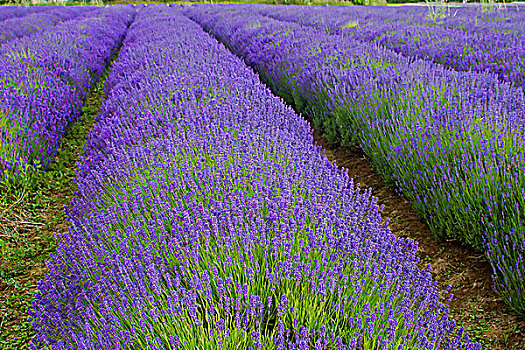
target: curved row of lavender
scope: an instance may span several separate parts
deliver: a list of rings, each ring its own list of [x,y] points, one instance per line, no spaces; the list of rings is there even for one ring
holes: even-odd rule
[[[334,35],[327,35],[312,28],[289,22],[282,22],[257,14],[253,7],[221,6],[192,6],[184,12],[201,24],[259,71],[272,86],[273,90],[302,111],[312,116],[316,127],[323,129],[329,141],[343,145],[358,144],[372,160],[377,170],[393,185],[401,190],[438,238],[452,237],[486,252],[494,271],[495,287],[507,303],[519,314],[525,314],[525,242],[523,238],[525,215],[525,149],[523,137],[525,102],[522,91],[499,82],[496,76],[487,72],[482,74],[459,72],[422,60],[411,60],[380,46]]]
[[[44,7],[34,6],[0,6],[0,22],[9,19],[13,18],[22,17],[34,13],[44,12],[52,8],[56,8],[56,6],[48,6]]]
[[[442,11],[442,15],[432,21],[440,26],[452,28],[460,28],[468,30],[474,30],[477,32],[483,32],[487,33],[495,31],[502,32],[520,33],[525,34],[525,16],[523,3],[515,3],[506,5],[501,3],[493,3],[480,6],[455,7],[451,7]],[[423,19],[427,21],[432,20],[431,16],[428,12]],[[403,12],[401,7],[398,12]]]
[[[404,22],[408,24],[421,23],[431,27],[439,27],[463,29],[467,31],[484,32],[497,32],[523,33],[524,29],[525,15],[523,5],[515,4],[503,7],[499,3],[494,6],[443,6],[428,4],[430,6],[357,6],[353,7],[343,6],[330,6],[330,11],[337,15],[333,18],[320,17],[316,12],[323,13],[328,9],[320,7],[315,7],[307,10],[299,7],[293,7],[302,20],[328,30],[353,25],[352,20],[381,22]],[[304,10],[309,11],[313,18],[302,17]]]
[[[1,6],[0,9],[0,21],[2,21],[11,18],[21,17],[27,15],[31,13],[30,11],[31,7],[15,6]]]
[[[435,62],[460,71],[493,72],[504,82],[510,82],[520,87],[525,87],[525,49],[524,14],[514,19],[511,28],[504,31],[499,30],[502,21],[479,21],[485,23],[482,30],[478,30],[477,26],[466,26],[459,27],[440,25],[431,25],[426,21],[420,19],[421,10],[415,15],[400,16],[398,12],[393,12],[387,8],[375,8],[365,7],[356,9],[341,7],[317,7],[283,6],[275,7],[261,6],[262,13],[276,19],[296,22],[335,34],[347,36],[366,42],[376,42],[408,57],[415,57]],[[469,19],[468,15],[478,16],[477,12],[467,12],[459,17]],[[392,18],[380,12],[392,13]]]
[[[108,97],[89,137],[78,175],[79,196],[67,211],[71,223],[49,265],[51,271],[41,283],[30,315],[37,334],[32,349],[319,349],[480,349],[447,316],[448,310],[428,271],[417,269],[416,241],[396,238],[382,222],[377,201],[325,158],[321,148],[314,145],[311,130],[306,122],[269,91],[252,70],[177,9],[150,4],[138,13],[108,78]]]
[[[55,25],[60,22],[71,20],[81,15],[87,15],[97,7],[86,6],[72,7],[57,6],[56,8],[47,11],[30,14],[21,18],[11,18],[4,21],[0,22],[0,46],[8,41],[25,36]]]
[[[515,3],[507,5],[500,3],[491,4],[460,6],[443,6],[439,4],[434,4],[434,6],[380,6],[377,10],[370,6],[356,8],[362,17],[371,15],[385,21],[397,21],[422,23],[423,22],[430,26],[437,26],[463,29],[467,31],[472,31],[489,33],[494,31],[518,33],[524,33],[525,28],[523,25],[525,21],[525,16],[523,4]]]
[[[46,167],[52,160],[60,144],[62,136],[69,124],[79,116],[84,99],[89,89],[98,79],[104,70],[112,54],[119,44],[135,12],[132,6],[117,6],[91,11],[86,18],[64,22],[59,25],[0,46],[0,186],[30,186],[32,169]]]

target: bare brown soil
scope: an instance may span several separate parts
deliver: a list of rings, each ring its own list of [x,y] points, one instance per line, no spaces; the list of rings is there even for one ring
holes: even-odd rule
[[[466,329],[475,340],[483,344],[483,350],[525,350],[525,321],[512,314],[501,298],[496,293],[493,288],[490,265],[482,253],[476,252],[454,240],[436,241],[427,224],[420,220],[411,206],[410,202],[390,188],[374,170],[371,162],[360,150],[331,146],[322,136],[320,130],[314,130],[314,139],[323,148],[328,159],[335,162],[339,167],[348,169],[349,176],[361,184],[361,188],[372,188],[372,193],[384,207],[382,216],[389,221],[390,230],[399,237],[409,237],[419,242],[418,254],[421,268],[431,264],[434,279],[441,291],[451,284],[454,297],[449,305],[451,318]]]

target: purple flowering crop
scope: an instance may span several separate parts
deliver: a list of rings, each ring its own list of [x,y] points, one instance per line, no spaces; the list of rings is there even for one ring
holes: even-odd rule
[[[381,221],[381,209],[369,190],[363,191],[316,147],[309,124],[270,92],[251,69],[174,7],[149,5],[138,12],[107,80],[108,95],[88,140],[78,173],[78,195],[67,210],[72,230],[62,235],[58,248],[49,264],[50,272],[40,284],[30,315],[37,334],[32,349],[337,349],[480,349],[447,317],[448,311],[428,269],[422,271],[417,267],[416,242],[395,237]]]
[[[11,18],[4,21],[0,22],[0,46],[8,41],[19,38],[55,25],[60,22],[74,19],[79,16],[89,16],[91,12],[97,8],[88,6],[84,7],[64,7],[62,6],[28,15],[21,18]]]
[[[238,6],[191,6],[185,12],[228,46],[261,74],[274,91],[298,109],[311,115],[316,127],[323,129],[329,142],[345,145],[356,144],[372,159],[377,170],[412,202],[415,209],[428,223],[437,238],[452,237],[485,252],[494,272],[495,288],[514,311],[522,315],[525,311],[525,284],[522,276],[525,272],[524,208],[525,204],[525,160],[524,125],[525,98],[522,89],[500,81],[498,76],[489,72],[460,72],[426,60],[408,58],[376,43],[365,42],[337,34],[327,34],[311,27],[288,21],[279,21],[268,16],[282,18],[271,14],[272,7],[258,5]],[[308,7],[297,11],[312,21],[316,21],[316,11],[327,14],[324,18],[337,18],[337,8]],[[275,7],[275,12],[296,15],[280,7]],[[333,8],[334,16],[327,15]]]
[[[104,70],[113,52],[118,46],[135,11],[132,6],[119,6],[100,9],[68,9],[60,10],[65,17],[78,15],[82,12],[89,11],[79,19],[67,21],[38,33],[5,43],[0,46],[0,155],[0,186],[24,186],[30,183],[30,174],[34,168],[44,168],[52,161],[66,127],[78,117],[85,97],[89,88],[95,83]]]
[[[5,20],[11,19],[18,18],[35,13],[45,12],[46,11],[57,8],[57,6],[48,6],[44,7],[34,6],[0,6],[0,24]]]
[[[525,34],[523,26],[525,15],[515,7],[511,7],[500,13],[500,17],[492,13],[476,11],[471,8],[449,9],[454,14],[448,14],[445,19],[437,23],[428,20],[429,10],[425,7],[417,7],[403,6],[402,9],[383,7],[320,7],[280,6],[278,7],[262,7],[261,13],[279,20],[291,21],[323,30],[332,34],[344,35],[366,42],[376,42],[407,57],[415,57],[431,61],[459,71],[493,72],[503,81],[512,83],[520,87],[525,87]]]

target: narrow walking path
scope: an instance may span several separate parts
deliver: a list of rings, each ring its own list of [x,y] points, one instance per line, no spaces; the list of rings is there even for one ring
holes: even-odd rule
[[[64,206],[69,204],[77,189],[75,178],[76,163],[83,152],[84,144],[105,97],[104,84],[113,61],[117,59],[120,45],[113,55],[104,73],[96,84],[90,91],[86,99],[81,116],[66,132],[55,159],[44,172],[37,174],[33,189],[17,198],[10,198],[8,208],[0,208],[0,239],[6,242],[0,253],[0,350],[29,350],[29,341],[35,336],[26,313],[33,299],[33,294],[37,288],[37,283],[48,271],[45,262],[56,249],[56,233],[68,230],[67,218],[64,211]]]

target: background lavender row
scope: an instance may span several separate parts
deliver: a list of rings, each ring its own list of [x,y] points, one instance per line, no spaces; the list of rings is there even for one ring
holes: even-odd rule
[[[65,22],[57,26],[0,46],[1,59],[0,64],[0,161],[0,184],[3,190],[12,187],[29,186],[31,179],[30,174],[34,168],[45,168],[53,158],[64,132],[68,125],[78,117],[85,95],[103,71],[112,53],[120,42],[135,12],[132,6],[115,6],[93,11],[91,17]]]
[[[511,7],[508,11],[520,14],[513,22],[508,23],[503,20],[487,20],[479,17],[479,13],[472,11],[462,11],[460,16],[465,25],[460,27],[440,25],[432,25],[420,15],[428,10],[424,8],[417,11],[407,11],[403,16],[385,7],[357,9],[350,8],[281,6],[277,8],[261,6],[263,14],[279,20],[291,21],[321,29],[333,34],[340,34],[352,37],[362,41],[376,42],[408,57],[416,57],[444,65],[460,71],[472,71],[483,72],[488,70],[498,75],[502,81],[511,82],[521,87],[525,87],[525,36],[523,29],[525,16]],[[483,23],[483,30],[479,30],[471,16]],[[507,25],[505,31],[501,30],[502,22]]]
[[[82,15],[87,16],[91,16],[90,12],[97,8],[88,6],[82,7],[70,7],[58,6],[44,12],[40,12],[28,15],[21,18],[13,18],[0,22],[0,46],[8,41],[19,38],[55,25],[60,22],[70,20]]]
[[[5,6],[0,7],[0,21],[2,21],[11,18],[21,17],[28,14],[33,13],[30,9],[32,9],[32,7],[10,6]]]
[[[437,237],[453,237],[478,249],[485,250],[494,270],[496,288],[511,307],[521,315],[525,309],[524,283],[521,277],[525,271],[525,244],[523,239],[525,159],[523,133],[525,103],[522,91],[499,82],[496,76],[487,72],[482,74],[457,72],[422,60],[412,60],[376,45],[330,35],[290,22],[282,22],[256,14],[253,7],[213,6],[192,6],[185,12],[227,44],[265,77],[274,90],[299,109],[313,116],[316,126],[323,129],[329,141],[346,145],[357,143],[373,161],[378,171],[409,198],[417,212],[426,220]]]
[[[490,32],[494,31],[516,33],[524,33],[525,14],[523,5],[518,3],[509,4],[508,7],[501,3],[494,6],[480,6],[454,7],[443,10],[441,15],[432,17],[427,11],[423,20],[431,21],[444,27],[455,28],[464,28],[468,30],[474,30],[477,32]],[[439,13],[439,11],[434,10],[434,13]],[[398,13],[402,12],[400,7]]]
[[[46,7],[28,6],[30,7],[22,6],[0,6],[0,22],[12,18],[21,17],[25,16],[29,14],[47,11],[51,8],[55,8],[55,6],[50,7]]]
[[[500,3],[495,6],[442,6],[395,6],[358,6],[354,7],[342,6],[331,6],[329,10],[337,16],[326,20],[324,29],[342,28],[345,24],[351,26],[352,20],[382,22],[403,22],[407,24],[423,23],[430,27],[451,28],[463,29],[468,32],[472,31],[479,32],[491,32],[496,31],[517,34],[523,33],[525,18],[524,8],[515,4],[511,6],[502,7]],[[324,14],[328,8],[317,7],[311,9],[310,14],[317,18],[317,25],[324,25],[316,13]],[[295,7],[298,11],[298,15],[304,14],[303,9]],[[312,24],[311,19],[302,18]]]
[[[385,22],[396,21],[409,23],[425,23],[430,26],[435,27],[443,27],[463,29],[468,32],[471,31],[480,32],[492,32],[494,31],[521,34],[524,30],[523,24],[525,20],[524,6],[516,4],[508,6],[500,3],[492,6],[411,6],[403,6],[397,7],[381,6],[377,8],[379,11],[370,6],[355,7],[355,11],[361,19],[371,18]]]
[[[309,125],[269,91],[249,68],[175,9],[150,5],[138,13],[108,79],[109,96],[89,138],[78,175],[79,196],[67,211],[73,229],[64,235],[50,265],[51,273],[41,282],[31,315],[37,334],[33,348],[69,349],[80,345],[85,348],[142,349],[343,349],[388,347],[399,349],[436,348],[440,343],[444,349],[478,348],[447,316],[447,312],[428,270],[418,270],[415,241],[395,238],[381,222],[377,200],[367,191],[363,192],[315,146]]]

